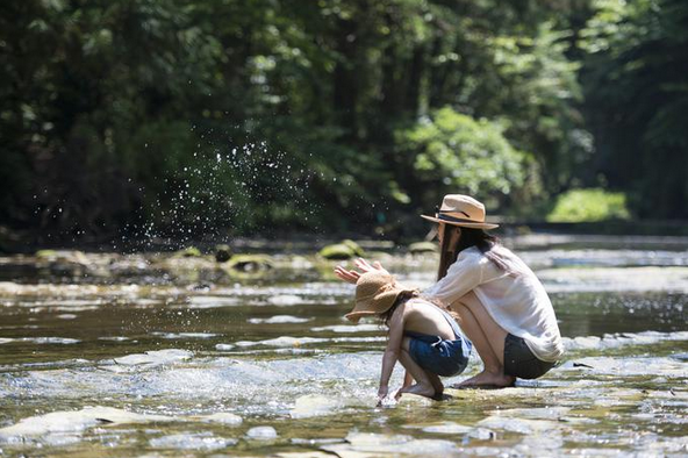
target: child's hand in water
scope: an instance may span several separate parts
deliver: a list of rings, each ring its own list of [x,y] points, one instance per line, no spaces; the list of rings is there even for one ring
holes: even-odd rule
[[[391,407],[395,406],[398,402],[401,396],[403,388],[399,388],[391,393],[379,398],[377,405],[377,407]]]

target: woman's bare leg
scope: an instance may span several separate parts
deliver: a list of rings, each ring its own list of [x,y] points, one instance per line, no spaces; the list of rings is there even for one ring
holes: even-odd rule
[[[507,332],[494,321],[475,294],[471,292],[452,304],[452,309],[462,317],[461,328],[473,343],[484,364],[483,372],[458,384],[458,386],[510,386],[516,378],[504,374],[504,343]]]

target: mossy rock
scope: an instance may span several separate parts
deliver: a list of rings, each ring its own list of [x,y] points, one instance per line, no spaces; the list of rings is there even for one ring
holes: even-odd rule
[[[355,241],[348,239],[344,239],[341,243],[348,246],[352,249],[356,256],[360,257],[364,257],[365,256],[365,252],[359,244],[358,245]]]
[[[38,250],[34,255],[38,258],[53,258],[57,257],[58,254],[56,250],[48,249],[44,249],[42,250]]]
[[[326,259],[333,260],[347,260],[353,258],[357,256],[354,250],[348,245],[341,243],[338,244],[328,245],[324,247],[319,251],[319,255]]]
[[[176,251],[173,255],[173,257],[178,258],[201,257],[202,255],[201,251],[197,248],[195,247],[186,247],[186,248]]]
[[[345,240],[340,243],[325,246],[319,251],[319,255],[326,259],[333,260],[347,260],[356,257],[363,257],[365,254],[364,250],[352,240]]]
[[[424,242],[418,242],[410,244],[408,248],[410,253],[414,254],[433,253],[438,252],[438,247],[436,243],[423,241]]]
[[[58,250],[46,249],[37,251],[34,255],[40,260],[51,263],[67,263],[85,265],[91,264],[91,261],[84,252],[76,250]]]
[[[268,270],[274,268],[274,263],[270,257],[265,255],[235,255],[225,264],[226,268],[241,272],[258,272]]]
[[[218,263],[223,263],[229,261],[232,257],[233,253],[229,245],[223,244],[219,245],[216,245],[215,250],[215,258]]]

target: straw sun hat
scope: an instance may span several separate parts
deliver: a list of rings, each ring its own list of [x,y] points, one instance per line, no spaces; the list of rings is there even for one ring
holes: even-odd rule
[[[358,322],[362,316],[370,316],[382,314],[390,309],[394,304],[401,293],[408,293],[417,292],[417,290],[397,283],[393,276],[387,273],[374,271],[362,274],[359,278],[356,285],[355,305],[351,312],[344,316],[351,321]]]
[[[491,223],[485,221],[485,208],[483,204],[470,196],[458,194],[449,194],[444,197],[442,204],[435,216],[420,215],[422,218],[439,223],[444,223],[461,227],[487,229],[494,229],[500,225]]]

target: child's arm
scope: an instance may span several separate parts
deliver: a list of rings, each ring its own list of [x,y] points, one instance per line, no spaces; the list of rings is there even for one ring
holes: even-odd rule
[[[390,321],[389,326],[388,343],[383,358],[378,397],[380,401],[386,397],[388,393],[388,384],[399,355],[403,338],[404,323],[406,314],[406,305],[404,304],[395,311]]]

